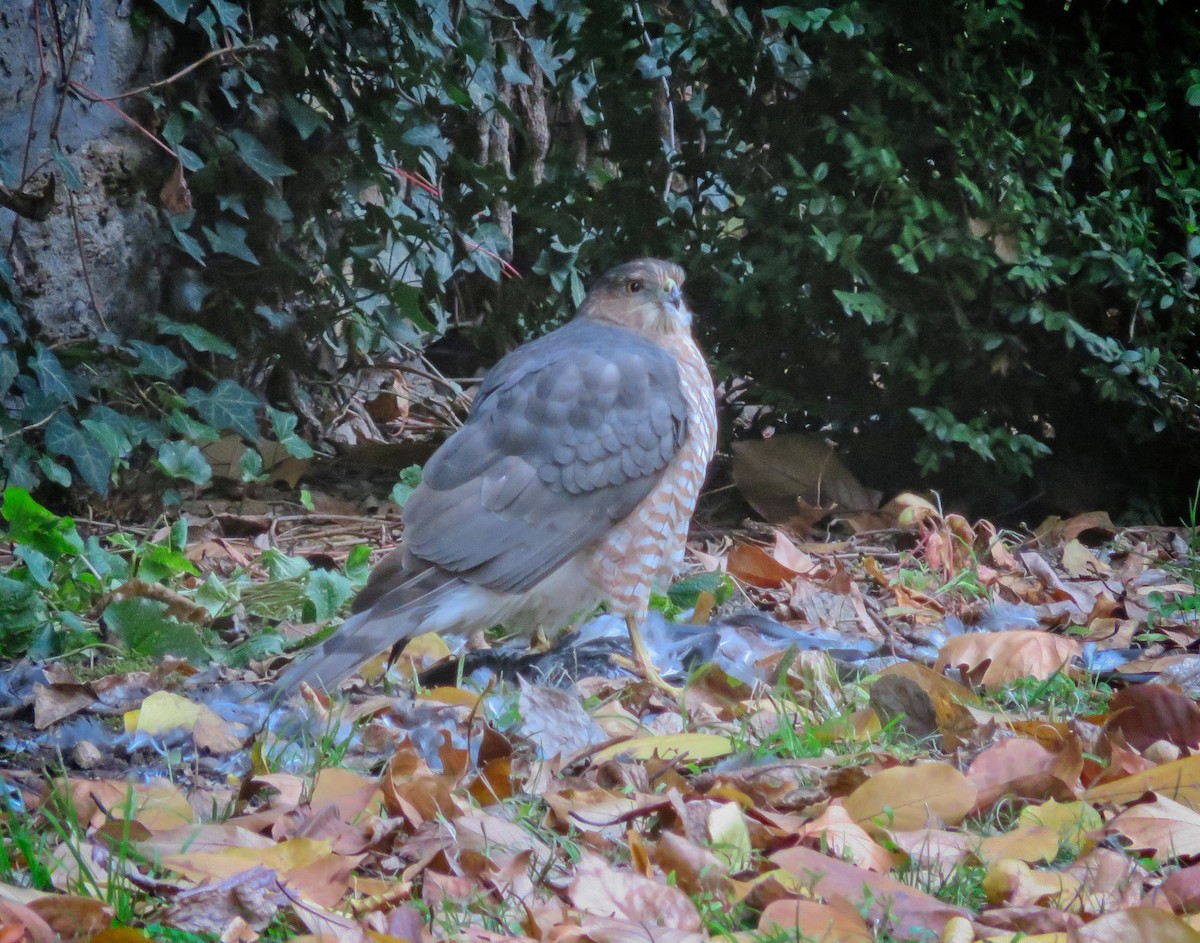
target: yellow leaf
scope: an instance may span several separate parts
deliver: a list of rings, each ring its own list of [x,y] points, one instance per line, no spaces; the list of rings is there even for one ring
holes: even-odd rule
[[[453,706],[461,706],[474,710],[481,698],[481,693],[456,687],[442,686],[418,692],[416,696],[418,700],[426,700]]]
[[[909,767],[894,767],[878,773],[848,796],[842,803],[853,820],[868,829],[892,828],[903,831],[917,830],[933,824],[959,824],[975,804],[977,790],[960,771],[945,763],[924,763]]]
[[[1101,816],[1091,804],[1077,801],[1062,803],[1052,799],[1039,805],[1026,806],[1018,816],[1021,825],[1040,825],[1057,830],[1061,846],[1077,856],[1095,845],[1095,841],[1087,837],[1089,832],[1099,830],[1103,824]]]
[[[735,874],[747,870],[750,865],[751,841],[747,825],[740,807],[735,803],[723,803],[712,811],[708,817],[707,825],[713,853],[726,864],[730,872]]]
[[[192,730],[204,707],[176,694],[165,691],[156,691],[145,698],[140,709],[127,712],[124,716],[127,733],[141,732],[153,735],[158,735],[176,729]]]
[[[450,657],[451,651],[443,638],[435,632],[430,632],[412,638],[404,647],[401,654],[415,662],[425,660],[431,663]]]
[[[1088,789],[1083,798],[1085,802],[1123,804],[1136,800],[1147,792],[1153,791],[1200,811],[1200,753],[1182,759],[1160,765],[1148,770]]]
[[[596,762],[606,762],[619,756],[642,760],[658,757],[667,760],[684,759],[698,761],[725,756],[734,751],[734,744],[729,738],[713,734],[695,733],[672,734],[640,737],[614,744],[593,755]]]
[[[1057,831],[1048,827],[1036,825],[1023,825],[1013,830],[1002,834],[989,836],[979,841],[974,853],[986,866],[1005,859],[1014,859],[1029,863],[1040,861],[1050,862],[1057,856],[1059,847],[1059,837]]]

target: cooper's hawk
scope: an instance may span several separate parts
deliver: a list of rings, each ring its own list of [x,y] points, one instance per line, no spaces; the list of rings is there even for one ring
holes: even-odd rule
[[[690,517],[715,446],[716,420],[712,376],[691,335],[692,316],[682,296],[683,269],[668,262],[646,258],[611,269],[594,284],[572,322],[508,354],[485,376],[466,421],[434,454],[403,512],[403,544],[380,562],[354,603],[354,613],[329,639],[304,656],[276,681],[276,693],[285,693],[304,681],[331,687],[372,656],[415,635],[435,631],[455,649],[475,631],[496,624],[529,631],[558,629],[604,602],[627,618],[636,664],[648,678],[661,684],[638,632],[652,590],[679,571]]]

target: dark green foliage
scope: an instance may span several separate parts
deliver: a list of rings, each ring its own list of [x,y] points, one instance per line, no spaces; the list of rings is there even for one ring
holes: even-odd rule
[[[176,278],[155,338],[99,340],[95,352],[53,352],[26,335],[14,307],[0,300],[0,327],[16,345],[0,351],[0,381],[14,410],[0,427],[11,484],[82,479],[97,490],[139,450],[157,452],[159,469],[195,484],[207,480],[197,454],[170,440],[206,441],[225,429],[252,440],[262,431],[299,448],[321,430],[276,417],[309,412],[329,374],[418,346],[456,324],[472,324],[489,357],[565,316],[596,272],[635,255],[656,254],[684,261],[705,340],[725,375],[751,377],[748,400],[774,406],[776,421],[836,438],[862,476],[882,487],[926,481],[977,494],[980,472],[1028,496],[1050,450],[1129,488],[1100,497],[1121,506],[1154,468],[1165,501],[1196,473],[1197,162],[1200,26],[1165,3],[1051,4],[988,0],[759,4],[445,0],[230,2],[159,0],[140,14],[173,25],[179,67],[229,42],[242,47],[151,93],[165,140],[181,157],[194,209],[162,220]],[[116,392],[135,382],[150,391],[138,399]],[[95,353],[114,366],[116,383],[97,369]],[[502,279],[502,256],[526,277]]]

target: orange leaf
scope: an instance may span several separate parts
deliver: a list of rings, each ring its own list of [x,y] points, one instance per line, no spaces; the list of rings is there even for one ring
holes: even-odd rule
[[[1073,939],[1079,943],[1157,943],[1200,943],[1200,933],[1178,916],[1151,907],[1139,907],[1104,915],[1076,931]]]
[[[945,763],[922,763],[911,767],[895,767],[879,772],[842,801],[849,817],[869,830],[887,828],[909,831],[939,824],[959,824],[975,804],[976,789],[961,772]]]
[[[746,583],[762,588],[777,588],[797,576],[797,572],[782,564],[760,547],[751,544],[739,543],[728,554],[726,566],[728,574]]]
[[[949,667],[965,669],[976,682],[987,688],[995,688],[1021,678],[1045,679],[1069,666],[1070,661],[1081,654],[1081,646],[1077,641],[1035,630],[1013,630],[1001,632],[970,633],[954,637],[945,643],[939,653],[934,669],[942,671]]]

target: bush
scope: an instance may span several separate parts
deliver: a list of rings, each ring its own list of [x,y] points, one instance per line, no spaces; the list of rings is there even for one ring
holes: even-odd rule
[[[774,421],[836,438],[873,485],[912,484],[911,462],[929,483],[976,495],[986,474],[993,500],[1079,482],[1047,459],[1052,450],[1116,486],[1123,502],[1165,452],[1173,459],[1156,499],[1173,500],[1196,475],[1197,187],[1194,136],[1200,74],[1188,50],[1200,49],[1200,28],[1162,3],[1054,6],[975,0],[947,4],[864,0],[827,6],[550,0],[470,1],[451,10],[443,1],[245,3],[160,0],[149,15],[174,17],[179,66],[226,42],[244,47],[153,93],[165,140],[180,154],[194,200],[191,212],[163,218],[180,271],[153,350],[127,342],[120,351],[128,381],[160,380],[149,425],[101,412],[114,394],[62,384],[67,428],[122,461],[139,446],[227,427],[252,440],[265,421],[259,396],[300,415],[308,438],[320,438],[320,383],[379,357],[395,357],[456,325],[470,325],[491,355],[566,315],[593,274],[628,257],[655,253],[684,261],[706,341],[724,374],[751,377],[751,399],[774,407]],[[28,367],[32,378],[6,395],[25,411],[54,375],[28,337],[17,365],[1,362],[0,381]],[[9,477],[37,478],[36,447],[63,454],[62,442],[25,419]],[[159,466],[204,477],[178,447]],[[95,425],[119,427],[120,439],[105,441]],[[508,261],[526,278],[502,278]]]

